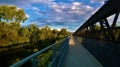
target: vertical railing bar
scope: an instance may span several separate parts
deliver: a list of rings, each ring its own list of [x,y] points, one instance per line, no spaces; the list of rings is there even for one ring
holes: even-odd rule
[[[32,57],[31,63],[32,61],[32,67],[37,67],[38,60],[35,58],[37,57],[33,58]]]

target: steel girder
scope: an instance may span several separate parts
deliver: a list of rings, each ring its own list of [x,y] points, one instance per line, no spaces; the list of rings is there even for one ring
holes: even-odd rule
[[[120,33],[117,34],[117,37],[116,34],[115,32],[117,31],[120,32],[120,27],[117,27],[115,26],[117,22],[119,16],[120,8],[119,3],[120,5],[120,0],[110,0],[102,6],[99,10],[86,21],[74,34],[82,36],[85,36],[95,38],[107,40],[111,41],[116,42],[120,40]],[[113,21],[111,25],[109,23],[107,19],[107,18],[112,15],[115,14],[114,20]],[[95,27],[97,22],[98,24],[99,22],[100,30],[96,30]],[[101,36],[101,37],[99,36],[100,34]]]

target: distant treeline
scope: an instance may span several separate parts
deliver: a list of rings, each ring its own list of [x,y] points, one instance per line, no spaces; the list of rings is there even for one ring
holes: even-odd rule
[[[5,22],[0,22],[0,46],[7,46],[20,43],[27,43],[25,42],[37,43],[39,42],[41,44],[46,44],[46,43],[50,44],[51,42],[53,43],[57,40],[61,39],[69,35],[70,33],[64,28],[59,31],[56,29],[50,30],[52,29],[48,26],[46,26],[40,29],[34,24],[32,24],[26,27],[20,27],[20,23],[13,22],[9,23]]]

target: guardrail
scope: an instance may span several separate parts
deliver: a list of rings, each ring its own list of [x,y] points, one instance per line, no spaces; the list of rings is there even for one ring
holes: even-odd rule
[[[31,55],[18,62],[14,64],[9,66],[10,67],[21,67],[21,66],[29,61],[31,61],[31,67],[38,67],[38,62],[41,62],[36,58],[44,52],[50,49],[51,48],[52,48],[52,52],[53,51],[50,63],[49,62],[48,67],[62,67],[64,62],[64,59],[67,53],[68,47],[68,42],[69,38],[68,37],[64,39],[63,43],[62,43],[59,51],[56,51],[56,49],[55,44],[49,46]]]

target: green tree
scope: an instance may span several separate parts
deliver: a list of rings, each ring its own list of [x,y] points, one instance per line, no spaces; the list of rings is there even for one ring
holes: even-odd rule
[[[10,23],[0,22],[0,44],[5,46],[6,45],[10,45],[14,43],[17,43],[19,39],[18,32],[19,27],[18,27],[20,25],[18,24],[15,24],[15,27],[14,24],[15,23]],[[16,26],[17,25],[18,25],[18,26]],[[16,30],[16,28],[17,28],[17,29]]]
[[[51,37],[52,32],[49,26],[47,26],[43,27],[40,31],[40,35],[41,37],[40,38],[41,40],[45,40],[46,38],[50,39]]]
[[[62,28],[59,32],[57,37],[58,41],[60,39],[62,39],[68,36],[69,34],[70,36],[70,32],[69,32],[64,28]]]
[[[15,6],[11,6],[3,5],[1,6],[0,7],[0,21],[5,22],[24,22],[27,18],[27,17],[23,9],[19,9]]]
[[[64,35],[68,34],[67,30],[64,28],[62,28],[59,33],[60,35]]]
[[[39,36],[39,31],[38,33],[39,29],[36,24],[31,24],[29,27],[30,40],[30,42],[36,42],[39,40],[38,36],[39,38],[38,34]]]
[[[100,26],[99,25],[95,25],[95,29],[98,30],[100,30]]]
[[[52,37],[55,41],[59,32],[57,29],[53,29],[52,32]]]
[[[30,42],[30,41],[29,37],[30,39],[29,29],[27,27],[22,27],[24,28],[21,28],[18,32],[20,39],[20,41],[26,42]]]

